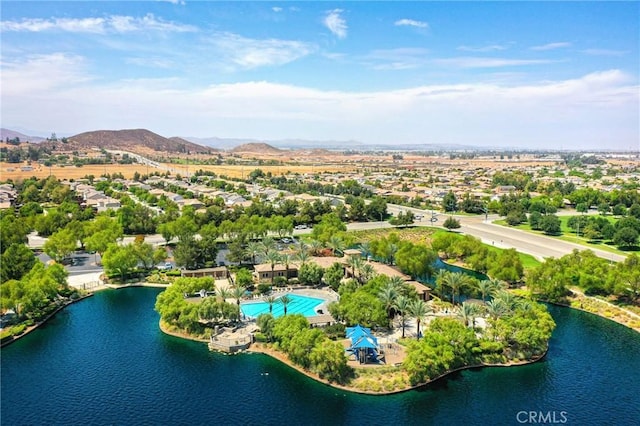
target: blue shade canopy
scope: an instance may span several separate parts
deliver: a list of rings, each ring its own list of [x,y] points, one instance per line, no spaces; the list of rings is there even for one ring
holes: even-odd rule
[[[363,336],[373,337],[372,336],[371,331],[369,328],[363,327],[358,324],[359,325],[357,325],[353,327],[348,327],[344,330],[346,330],[346,337],[351,339],[353,343],[353,341],[358,339]]]

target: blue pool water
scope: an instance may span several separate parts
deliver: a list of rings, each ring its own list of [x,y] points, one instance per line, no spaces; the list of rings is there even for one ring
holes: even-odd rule
[[[287,306],[287,314],[301,314],[307,317],[317,315],[315,308],[322,304],[326,300],[294,294],[288,294],[291,301]],[[244,315],[250,317],[256,317],[261,314],[265,313],[269,313],[269,304],[266,302],[250,302],[241,304],[241,310]],[[272,315],[275,317],[281,317],[284,313],[284,306],[278,301],[272,305]]]

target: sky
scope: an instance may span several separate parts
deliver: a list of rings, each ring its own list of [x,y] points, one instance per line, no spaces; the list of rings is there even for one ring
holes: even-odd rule
[[[36,2],[24,1],[1,1],[0,44],[1,126],[32,135],[71,135],[90,130],[145,128],[164,136],[355,141],[370,144],[460,144],[470,146],[527,149],[603,149],[640,150],[640,2],[519,2],[397,2],[180,1],[99,2],[93,1]]]

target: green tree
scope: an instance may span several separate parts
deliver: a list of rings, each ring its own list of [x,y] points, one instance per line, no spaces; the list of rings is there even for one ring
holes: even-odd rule
[[[311,369],[323,379],[340,384],[345,384],[353,374],[353,369],[347,365],[347,360],[344,353],[344,349],[340,343],[327,340],[323,340],[312,349],[309,355],[309,360],[311,364]]]
[[[56,232],[50,236],[43,246],[43,250],[53,259],[58,263],[70,255],[77,247],[77,241],[75,236],[69,229],[63,229]]]
[[[286,294],[285,294],[279,298],[278,301],[279,303],[283,305],[284,315],[285,317],[287,314],[287,308],[288,306],[292,301],[291,297]]]
[[[107,275],[119,274],[121,282],[125,282],[126,276],[134,270],[138,262],[138,260],[134,252],[132,245],[121,246],[116,244],[113,244],[108,247],[102,258],[102,262]]]
[[[579,202],[576,206],[576,211],[579,213],[587,213],[589,208],[588,204],[584,202],[580,203]]]
[[[457,211],[458,208],[457,203],[457,198],[455,194],[451,191],[449,191],[443,198],[442,202],[442,206],[445,212],[453,212]]]
[[[536,230],[541,230],[541,225],[543,217],[541,213],[536,211],[529,213],[529,217],[528,219],[531,229]]]
[[[313,227],[312,234],[312,238],[321,242],[324,243],[328,242],[332,236],[340,236],[342,232],[346,232],[346,226],[335,213],[329,213],[324,215],[323,214],[321,221]]]
[[[639,235],[637,230],[631,227],[624,227],[615,232],[613,237],[613,241],[617,246],[622,247],[631,247],[637,245]]]
[[[561,223],[559,218],[555,215],[546,215],[541,218],[540,224],[540,228],[545,234],[550,235],[559,235],[561,232]]]
[[[20,280],[25,274],[31,270],[36,261],[36,258],[33,252],[23,244],[19,243],[14,243],[0,255],[0,280],[3,284],[10,280]]]
[[[449,230],[455,229],[459,229],[461,226],[459,220],[456,219],[451,216],[447,218],[443,224],[444,227]]]
[[[349,219],[354,222],[361,222],[366,221],[367,217],[367,213],[365,203],[363,199],[359,197],[354,197],[349,207],[348,215]]]
[[[414,223],[415,217],[414,213],[410,211],[405,212],[401,211],[398,215],[389,220],[389,223],[394,226],[400,226],[405,227]]]
[[[434,268],[434,264],[437,258],[437,254],[426,246],[421,244],[415,244],[408,242],[402,242],[398,250],[395,254],[395,262],[402,272],[411,275],[414,279],[429,278],[433,274]]]
[[[323,275],[322,280],[335,291],[338,291],[341,281],[344,277],[344,267],[340,262],[336,262],[325,270]]]
[[[307,285],[318,285],[321,281],[324,274],[324,269],[316,263],[308,263],[300,267],[298,274],[298,278],[301,283]]]
[[[407,321],[407,317],[410,313],[411,303],[412,300],[405,296],[399,295],[395,300],[395,306],[396,311],[400,313],[400,323],[402,330],[402,338],[405,339],[405,330]]]
[[[470,284],[470,280],[469,276],[461,272],[457,272],[445,271],[439,275],[436,281],[437,285],[441,286],[443,292],[445,288],[451,289],[451,301],[454,305],[456,302],[456,295],[460,296],[459,295],[462,290],[466,288]]]
[[[431,310],[429,306],[421,300],[416,299],[411,302],[409,309],[410,316],[416,321],[416,339],[419,339],[421,334],[420,329],[421,322],[424,321],[427,315]]]

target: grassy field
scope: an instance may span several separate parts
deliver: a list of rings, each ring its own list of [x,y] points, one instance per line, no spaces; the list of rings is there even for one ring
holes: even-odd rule
[[[560,216],[559,218],[561,222],[561,230],[562,234],[558,236],[554,236],[546,235],[541,231],[532,230],[528,223],[524,223],[513,227],[527,232],[546,236],[581,245],[587,248],[595,248],[612,253],[623,255],[627,255],[628,252],[620,250],[603,242],[594,242],[582,237],[577,236],[574,230],[573,230],[566,224],[571,216]],[[507,227],[511,227],[502,219],[493,222],[493,223]],[[617,223],[617,218],[610,216],[605,217],[613,224]]]
[[[430,245],[432,240],[437,236],[441,234],[449,233],[450,232],[439,228],[419,227],[409,227],[407,228],[379,229],[360,231],[356,231],[348,233],[353,235],[355,240],[361,242],[366,242],[388,236],[392,232],[397,233],[401,241],[409,241],[415,243]],[[541,262],[534,257],[528,254],[518,253],[519,256],[525,270],[538,266]],[[491,245],[483,244],[491,251],[497,253],[505,250]],[[462,239],[462,234],[454,234],[459,235]]]

